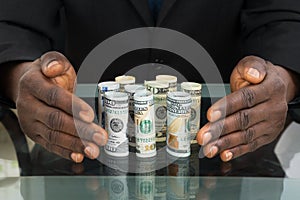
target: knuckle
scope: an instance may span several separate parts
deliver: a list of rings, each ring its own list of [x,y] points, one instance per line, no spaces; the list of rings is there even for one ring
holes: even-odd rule
[[[253,106],[254,106],[255,102],[255,95],[254,91],[248,88],[242,88],[241,91],[241,97],[246,107],[247,106],[249,108]]]
[[[51,144],[56,144],[57,142],[57,141],[59,134],[58,132],[53,130],[49,130],[48,135],[48,140],[50,143]]]
[[[224,150],[230,147],[231,145],[231,141],[228,137],[224,137],[224,138],[219,139],[217,143],[217,146],[221,149],[219,150]]]
[[[250,143],[253,139],[254,138],[255,130],[252,128],[248,128],[248,129],[243,131],[244,135],[243,136],[243,140],[245,144],[246,144]]]
[[[45,95],[48,104],[52,106],[56,106],[57,104],[58,92],[58,88],[56,87],[54,87],[50,89],[46,92],[46,97]]]
[[[238,118],[237,116],[238,120],[237,118],[239,128],[242,130],[244,130],[248,127],[249,123],[249,112],[245,110],[238,112]]]
[[[279,77],[275,77],[272,81],[272,90],[271,90],[274,94],[283,93],[286,87],[286,86],[283,80],[281,80],[283,79]]]
[[[48,125],[52,128],[57,128],[55,129],[63,127],[63,117],[61,112],[59,111],[53,111],[49,113],[48,116]]]

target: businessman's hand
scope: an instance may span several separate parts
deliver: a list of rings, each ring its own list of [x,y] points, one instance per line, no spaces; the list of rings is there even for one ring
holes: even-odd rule
[[[220,153],[222,161],[228,161],[247,153],[254,151],[260,147],[273,141],[282,131],[285,124],[288,108],[287,103],[293,99],[296,94],[297,88],[293,74],[280,66],[276,66],[269,62],[257,57],[252,56],[242,59],[237,65],[232,73],[230,82],[232,93],[218,101],[210,107],[207,113],[207,117],[209,121],[198,133],[197,139],[199,144],[204,146],[204,154],[208,157],[213,157]]]
[[[94,113],[91,107],[81,99],[72,94],[76,78],[75,72],[72,66],[66,58],[61,54],[57,52],[50,52],[45,54],[33,62],[21,63],[13,69],[14,81],[19,83],[15,85],[12,99],[15,99],[20,124],[23,130],[32,140],[41,145],[49,151],[68,159],[72,159],[75,162],[82,162],[84,155],[92,159],[98,158],[99,153],[99,149],[98,145],[104,145],[107,140],[107,133],[100,127],[93,123]]]

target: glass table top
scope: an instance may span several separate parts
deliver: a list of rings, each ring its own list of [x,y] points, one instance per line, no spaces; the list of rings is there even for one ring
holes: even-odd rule
[[[268,199],[272,200],[281,199],[299,199],[300,195],[298,189],[300,185],[300,181],[293,179],[271,178],[228,177],[178,177],[172,176],[166,177],[149,175],[147,176],[115,176],[111,177],[103,176],[85,176],[69,177],[59,176],[6,178],[0,180],[0,193],[1,199],[28,200],[46,200],[50,199],[61,200],[70,199],[74,200],[81,199],[88,199],[92,200],[101,199],[174,199],[181,199],[222,200],[226,199],[233,200],[255,200]]]
[[[24,137],[18,123],[17,116],[13,110],[0,107],[0,144],[0,199],[106,199],[239,199],[300,199],[296,189],[300,187],[300,179],[293,179],[287,178],[286,169],[290,167],[287,163],[281,161],[286,159],[285,147],[275,151],[278,140],[254,152],[228,162],[222,162],[219,157],[211,159],[199,158],[200,147],[196,144],[191,145],[191,157],[176,159],[164,153],[154,159],[142,160],[133,166],[142,169],[138,174],[127,169],[132,167],[131,156],[125,159],[113,159],[102,152],[98,160],[85,159],[83,163],[77,164],[59,157],[45,150],[41,146],[33,144]],[[203,86],[202,94],[201,121],[202,125],[206,123],[205,112],[212,103],[222,97],[224,93],[229,93],[228,85],[209,84]],[[95,103],[95,97],[90,95],[93,91],[94,86],[88,85],[79,85],[79,96],[91,104]],[[165,162],[168,163],[163,167],[156,167]],[[290,131],[296,135],[298,129]],[[164,149],[164,143],[157,147]],[[288,159],[292,156],[288,154]]]

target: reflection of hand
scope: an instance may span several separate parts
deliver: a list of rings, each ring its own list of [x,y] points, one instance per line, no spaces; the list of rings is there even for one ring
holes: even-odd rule
[[[254,151],[260,147],[273,141],[280,133],[283,130],[288,110],[287,103],[293,99],[296,93],[296,84],[291,73],[279,66],[275,66],[271,63],[257,57],[246,57],[238,63],[231,76],[231,80],[230,84],[233,93],[223,98],[217,102],[208,110],[207,115],[209,121],[198,133],[197,139],[199,144],[204,145],[204,154],[208,157],[214,157],[219,151],[222,160],[227,161],[240,156],[246,153]]]
[[[94,113],[91,107],[82,100],[72,94],[76,76],[74,69],[68,61],[63,55],[56,52],[48,52],[40,58],[31,63],[23,63],[22,70],[20,77],[19,85],[15,93],[15,98],[20,124],[25,134],[51,152],[55,153],[65,158],[70,159],[76,162],[82,162],[84,154],[91,159],[95,159],[99,154],[99,147],[96,145],[104,145],[107,140],[107,133],[101,128],[93,123]],[[82,141],[79,136],[83,139]]]

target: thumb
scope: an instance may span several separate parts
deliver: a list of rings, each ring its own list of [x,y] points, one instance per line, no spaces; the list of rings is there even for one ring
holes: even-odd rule
[[[241,60],[234,69],[231,75],[230,79],[231,91],[235,91],[252,84],[258,84],[262,82],[265,78],[267,73],[266,72],[266,66],[267,64],[265,60],[261,58],[253,56],[248,56]]]
[[[41,63],[41,68],[42,72],[45,76],[49,78],[57,85],[70,91],[71,92],[73,92],[73,90],[76,78],[76,74],[74,69],[73,67],[68,60],[64,55],[58,52],[52,51],[53,52],[48,52],[42,56],[41,57],[40,59]]]
[[[60,52],[50,51],[52,52],[48,52],[45,54],[40,58],[42,70],[43,74],[49,78],[53,78],[62,75],[68,71],[70,67],[72,67],[70,63],[63,54],[59,53]]]

